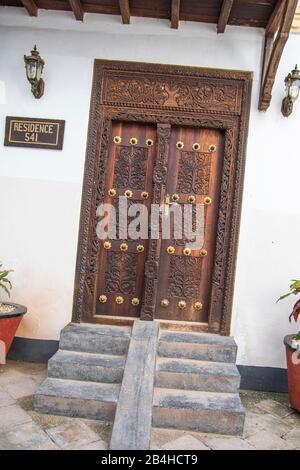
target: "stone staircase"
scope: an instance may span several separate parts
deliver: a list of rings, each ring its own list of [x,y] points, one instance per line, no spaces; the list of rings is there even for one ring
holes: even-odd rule
[[[238,394],[240,376],[235,364],[237,347],[233,338],[201,333],[175,332],[160,330],[155,375],[155,384],[153,402],[152,421],[153,427],[165,427],[199,431],[207,433],[213,433],[237,435],[242,433],[245,413]]]
[[[240,376],[235,364],[237,347],[233,338],[203,333],[177,332],[160,329],[159,335],[157,323],[135,320],[133,327],[83,324],[69,324],[62,330],[58,351],[48,362],[48,376],[36,392],[33,403],[34,409],[39,412],[101,420],[108,420],[114,422],[110,449],[135,449],[144,448],[150,445],[151,426],[193,430],[210,433],[237,435],[242,433],[244,422],[244,410],[238,394]]]
[[[61,332],[59,350],[48,362],[48,376],[36,392],[33,402],[34,409],[39,412],[94,419],[110,420],[114,419],[122,379],[131,335],[131,328],[114,326],[81,324],[80,325],[70,323]]]

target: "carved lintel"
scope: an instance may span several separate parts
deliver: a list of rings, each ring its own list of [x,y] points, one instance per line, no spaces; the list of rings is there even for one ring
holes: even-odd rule
[[[146,78],[137,74],[126,72],[120,75],[119,71],[108,70],[105,74],[104,90],[102,96],[103,104],[111,106],[118,105],[129,107],[147,107],[157,109],[168,109],[181,110],[191,112],[203,112],[208,109],[210,113],[230,113],[238,115],[241,109],[241,97],[242,87],[237,83],[233,84],[229,81],[225,84],[217,78],[218,72],[212,72],[215,77],[190,78],[188,87],[185,78],[179,77],[175,81],[173,77],[155,77],[150,75]]]

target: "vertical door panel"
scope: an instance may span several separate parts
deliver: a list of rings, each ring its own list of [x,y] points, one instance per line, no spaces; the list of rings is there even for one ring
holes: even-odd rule
[[[135,203],[142,204],[147,207],[149,214],[152,196],[152,180],[156,154],[156,127],[151,125],[124,123],[113,123],[109,150],[108,163],[106,171],[106,185],[104,202],[112,204],[116,210],[117,226],[117,236],[119,226],[120,214],[118,209],[119,197],[127,194],[128,207]],[[97,285],[97,303],[96,314],[135,317],[139,317],[143,293],[145,259],[148,247],[148,239],[140,237],[132,241],[128,236],[123,239],[118,236],[118,240],[108,239],[104,241],[100,241],[99,266]],[[128,217],[128,226],[135,217]]]
[[[183,209],[183,204],[191,204],[194,213],[196,203],[204,205],[204,245],[198,249],[192,249],[190,253],[186,251],[188,240],[185,236],[181,239],[175,239],[174,232],[174,223],[172,224],[171,235],[170,239],[163,239],[161,244],[160,263],[158,282],[158,292],[156,306],[156,317],[161,319],[204,322],[208,320],[209,303],[215,247],[217,213],[222,166],[223,144],[223,133],[216,130],[193,128],[177,128],[173,127],[171,132],[166,193],[170,200],[169,211],[172,211],[171,207],[177,204]],[[195,221],[193,217],[193,228],[195,229]]]

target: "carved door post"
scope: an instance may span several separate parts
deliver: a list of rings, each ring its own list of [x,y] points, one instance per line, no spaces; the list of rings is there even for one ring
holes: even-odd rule
[[[148,256],[145,266],[145,281],[144,296],[141,314],[141,319],[146,320],[153,320],[154,318],[157,290],[157,282],[159,262],[159,256],[161,245],[161,238],[157,239],[153,239],[151,238],[149,242]],[[171,127],[170,124],[158,124],[157,129],[157,157],[153,175],[154,187],[152,203],[157,204],[162,204],[166,185],[168,156],[171,131]]]

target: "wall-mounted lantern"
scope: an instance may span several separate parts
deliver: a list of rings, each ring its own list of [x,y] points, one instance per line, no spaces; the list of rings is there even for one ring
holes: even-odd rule
[[[43,80],[41,77],[43,70],[44,65],[44,61],[37,50],[36,45],[35,45],[33,50],[31,51],[31,55],[24,55],[25,66],[27,79],[31,84],[31,90],[35,98],[41,98],[44,93],[44,87],[45,85]]]
[[[283,100],[281,109],[283,116],[288,117],[292,112],[293,108],[293,104],[297,99],[299,95],[300,85],[300,72],[298,69],[297,64],[294,70],[290,73],[288,75],[285,79],[286,92],[286,96]]]

